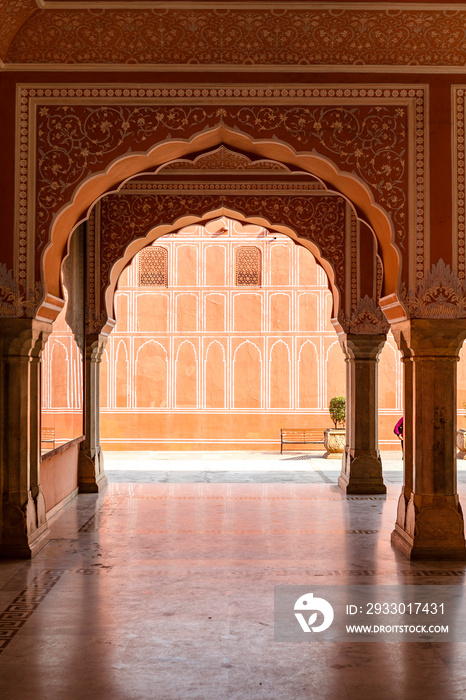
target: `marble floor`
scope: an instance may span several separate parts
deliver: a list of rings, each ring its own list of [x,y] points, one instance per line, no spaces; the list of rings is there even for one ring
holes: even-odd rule
[[[81,494],[50,521],[51,541],[31,562],[0,561],[0,699],[7,700],[272,700],[354,699],[361,700],[456,700],[466,697],[466,643],[275,643],[273,631],[273,597],[275,584],[406,584],[465,585],[466,565],[458,563],[409,562],[389,545],[401,480],[401,463],[397,455],[386,455],[387,496],[344,497],[335,485],[338,463],[299,455],[216,455],[105,455],[110,482],[102,494]],[[466,484],[460,477],[460,494],[466,503]]]
[[[287,450],[284,454],[269,452],[216,452],[212,451],[200,452],[105,452],[105,468],[109,481],[113,482],[208,483],[324,483],[337,484],[341,466],[341,459],[325,459],[322,452],[301,452]],[[403,467],[400,452],[383,452],[382,456],[386,483],[402,483],[402,475]],[[466,463],[458,459],[459,480],[463,475],[466,483]]]

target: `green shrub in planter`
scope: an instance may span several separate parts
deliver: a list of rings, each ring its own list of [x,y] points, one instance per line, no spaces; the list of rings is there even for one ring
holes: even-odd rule
[[[346,398],[343,396],[338,396],[332,398],[329,405],[329,413],[332,420],[334,424],[335,429],[339,428],[338,424],[340,424],[340,427],[344,427],[346,416]]]

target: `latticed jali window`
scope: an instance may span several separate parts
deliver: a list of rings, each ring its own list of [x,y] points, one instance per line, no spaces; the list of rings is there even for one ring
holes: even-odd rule
[[[139,286],[168,286],[168,252],[166,248],[160,247],[145,248],[139,255],[138,274],[138,282]]]
[[[254,246],[241,246],[236,249],[235,282],[237,286],[260,286],[262,273],[261,257],[261,253],[260,249]]]

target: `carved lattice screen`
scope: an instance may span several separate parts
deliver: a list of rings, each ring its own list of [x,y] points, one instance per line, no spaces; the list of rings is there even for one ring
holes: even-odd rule
[[[139,286],[168,286],[168,250],[162,247],[152,247],[144,250],[139,254],[138,273],[138,282]]]
[[[259,248],[252,246],[241,246],[236,249],[235,282],[237,286],[260,286],[262,273],[261,256],[261,252]]]

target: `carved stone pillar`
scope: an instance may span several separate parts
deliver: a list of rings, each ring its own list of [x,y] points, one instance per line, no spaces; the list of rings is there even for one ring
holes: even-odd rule
[[[457,492],[456,455],[457,365],[460,349],[466,334],[466,319],[439,320],[412,319],[394,325],[392,329],[399,348],[403,354],[405,384],[404,457],[404,484],[399,500],[396,524],[392,536],[392,543],[411,559],[466,560],[463,516]]]
[[[347,395],[346,444],[342,462],[342,471],[338,482],[341,489],[347,494],[385,494],[386,490],[382,476],[382,465],[378,445],[377,367],[379,356],[386,339],[386,335],[361,335],[345,334],[340,339],[346,358]]]
[[[78,479],[80,492],[89,493],[100,492],[107,484],[107,479],[104,472],[103,455],[100,443],[100,364],[103,352],[109,335],[100,334],[86,335],[85,342],[84,398],[84,420],[85,440],[81,443],[79,457]]]
[[[413,466],[414,452],[413,443],[414,429],[413,425],[414,407],[413,378],[413,365],[411,349],[408,346],[402,333],[394,326],[394,334],[398,347],[402,354],[403,372],[403,391],[404,405],[403,428],[403,484],[398,504],[396,523],[403,531],[405,527],[406,511],[408,502],[413,491]]]
[[[0,445],[0,481],[2,493],[0,519],[0,556],[15,558],[28,558],[34,556],[49,540],[49,532],[47,525],[45,503],[40,484],[40,438],[41,386],[40,359],[47,339],[52,329],[51,324],[30,319],[0,319],[0,326]]]

